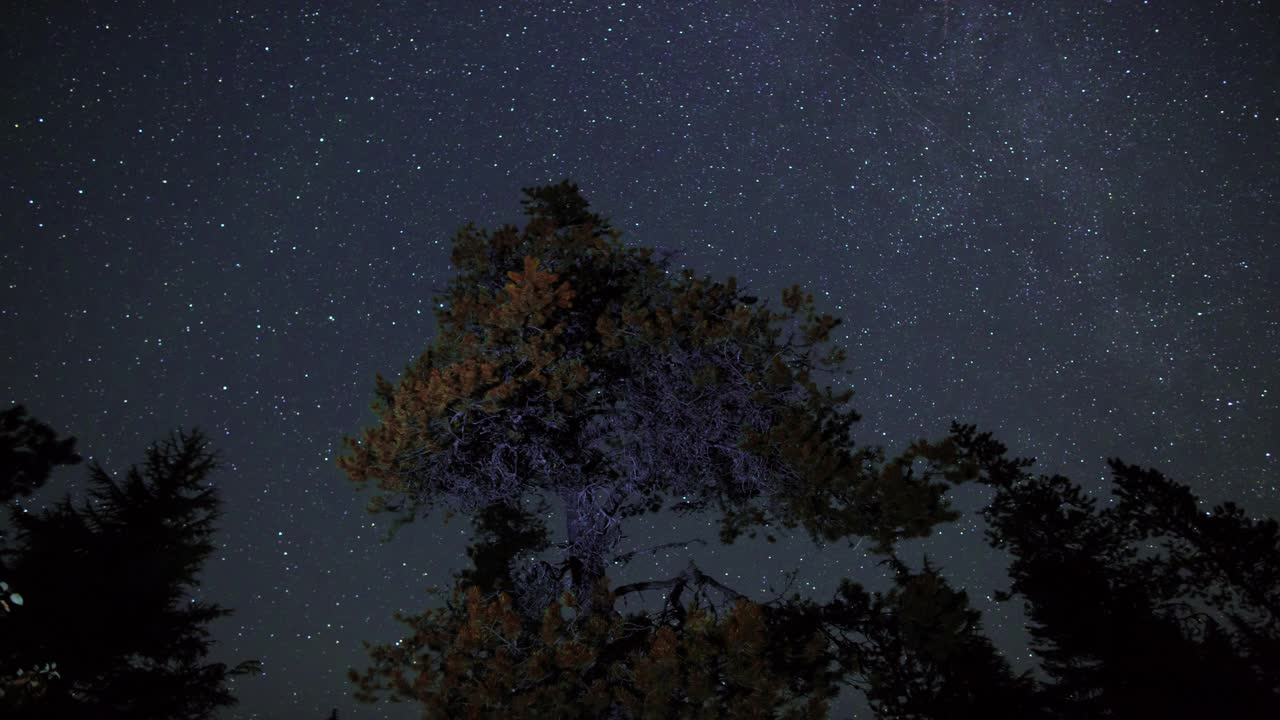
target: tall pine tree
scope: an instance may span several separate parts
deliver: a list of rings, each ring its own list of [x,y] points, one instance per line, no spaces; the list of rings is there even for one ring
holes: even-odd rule
[[[351,674],[363,701],[389,696],[419,702],[431,717],[825,718],[838,683],[860,689],[878,718],[1273,717],[1280,705],[1280,542],[1274,520],[1253,520],[1232,503],[1204,511],[1189,490],[1155,472],[1112,461],[1117,503],[1103,510],[1065,477],[1034,477],[990,435],[956,423],[940,442],[917,441],[896,458],[852,444],[849,394],[818,388],[812,374],[841,365],[842,351],[817,352],[837,323],[796,286],[783,292],[783,312],[771,312],[735,286],[670,271],[649,249],[627,249],[571,184],[525,190],[529,225],[487,233],[467,225],[455,239],[453,259],[460,273],[440,302],[441,335],[395,385],[377,378],[375,408],[380,420],[339,462],[354,482],[378,484],[371,510],[392,510],[402,523],[437,506],[475,516],[480,537],[444,606],[403,619],[411,633],[395,644],[371,647],[373,667]],[[691,564],[676,577],[613,586],[604,571],[628,520],[668,504],[676,512],[718,511],[724,543],[746,533],[803,528],[817,543],[868,537],[894,575],[891,590],[876,594],[846,580],[829,603],[794,596],[757,603]],[[934,566],[913,572],[895,554],[895,544],[954,518],[943,496],[947,488],[975,479],[997,490],[987,514],[991,543],[1013,555],[1011,594],[1025,603],[1048,682],[1015,675],[981,630],[980,616]],[[527,559],[548,547],[546,528],[519,503],[528,497],[561,502],[568,536],[558,560]],[[625,612],[617,603],[650,589],[664,592],[665,604],[655,612]]]
[[[149,446],[143,467],[132,467],[119,482],[97,463],[90,467],[88,500],[76,508],[69,495],[50,509],[35,514],[11,509],[17,543],[6,551],[7,576],[23,591],[24,606],[0,618],[0,672],[13,675],[33,661],[56,661],[59,676],[37,697],[10,691],[0,701],[6,718],[178,719],[212,718],[217,709],[236,702],[226,685],[232,677],[256,671],[256,662],[245,662],[230,670],[222,663],[204,662],[211,645],[207,624],[231,611],[198,597],[198,572],[214,548],[212,540],[220,503],[217,491],[208,480],[217,463],[198,430]]]
[[[557,568],[585,606],[621,536],[623,521],[667,505],[679,512],[719,511],[722,539],[728,542],[758,526],[802,528],[817,542],[869,536],[885,551],[899,538],[926,536],[935,523],[954,518],[942,497],[951,482],[974,477],[974,470],[942,444],[918,447],[888,463],[878,448],[853,449],[849,430],[859,415],[847,406],[853,391],[819,387],[815,374],[839,369],[846,354],[829,337],[839,320],[815,310],[813,297],[794,286],[782,292],[782,310],[775,313],[741,292],[732,276],[723,284],[685,270],[673,277],[651,249],[623,247],[606,219],[591,212],[575,185],[526,188],[527,227],[506,226],[490,234],[468,224],[455,236],[452,259],[459,272],[438,304],[439,337],[394,385],[378,376],[375,390],[378,421],[337,462],[358,485],[375,482],[380,493],[370,502],[372,511],[392,511],[405,522],[436,507],[473,516],[495,502],[515,506],[527,495],[558,500],[565,514],[568,541]]]
[[[364,700],[384,692],[423,703],[432,714],[477,717],[508,711],[519,717],[685,716],[728,717],[824,717],[841,673],[827,620],[798,631],[787,603],[757,604],[692,564],[676,577],[612,587],[605,573],[629,519],[667,507],[679,513],[718,512],[722,541],[801,528],[819,544],[872,538],[875,551],[888,556],[899,539],[926,536],[935,524],[956,518],[943,497],[949,486],[982,476],[985,464],[960,452],[951,439],[917,443],[891,460],[879,448],[854,446],[850,432],[859,415],[846,406],[853,393],[818,386],[817,373],[838,372],[845,355],[830,339],[838,320],[816,310],[812,296],[794,286],[783,291],[780,312],[740,291],[734,278],[721,283],[686,270],[675,274],[651,249],[623,247],[608,221],[592,212],[574,184],[525,189],[528,224],[486,232],[468,224],[455,237],[452,260],[459,273],[438,303],[439,336],[395,384],[376,378],[374,409],[380,419],[338,461],[352,481],[378,487],[369,509],[392,512],[403,523],[436,507],[510,525],[470,553],[479,566],[460,582],[444,608],[404,620],[414,633],[397,645],[373,648],[374,668],[353,674]],[[567,524],[558,559],[528,561],[517,548],[542,545],[540,530],[517,530],[523,499],[559,502]],[[657,614],[622,613],[615,603],[646,588],[666,591],[667,605]],[[1005,682],[1009,670],[990,657],[985,666]],[[861,615],[888,611],[864,602]]]

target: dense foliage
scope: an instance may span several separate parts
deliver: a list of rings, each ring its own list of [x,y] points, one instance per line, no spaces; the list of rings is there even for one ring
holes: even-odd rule
[[[783,292],[779,313],[740,291],[733,277],[723,284],[685,270],[675,275],[648,249],[623,247],[606,219],[589,212],[575,185],[525,189],[528,225],[489,233],[468,225],[456,235],[452,257],[459,274],[438,302],[440,335],[395,385],[378,376],[374,409],[379,419],[338,463],[356,483],[378,482],[371,511],[392,510],[404,521],[437,506],[472,515],[517,507],[527,497],[560,499],[567,521],[559,562],[527,561],[508,553],[504,593],[462,590],[448,613],[423,616],[415,641],[380,657],[390,686],[404,693],[394,659],[408,657],[406,647],[441,648],[439,681],[415,681],[442,713],[455,702],[496,711],[507,696],[488,694],[511,677],[542,678],[516,696],[540,697],[560,681],[524,666],[564,652],[532,642],[547,641],[546,614],[572,596],[578,622],[570,648],[603,643],[612,650],[586,660],[603,684],[575,686],[592,710],[651,717],[705,704],[717,714],[758,690],[739,707],[768,715],[793,701],[807,713],[822,714],[835,685],[834,655],[816,624],[797,639],[802,645],[780,650],[782,607],[772,614],[725,587],[734,604],[717,613],[709,602],[682,608],[681,592],[713,582],[694,566],[680,577],[639,584],[668,588],[668,611],[657,618],[627,618],[613,606],[633,585],[601,595],[607,558],[615,551],[624,520],[668,506],[679,513],[718,511],[723,543],[768,527],[770,533],[802,527],[816,543],[871,538],[876,551],[888,555],[899,539],[925,536],[936,523],[955,519],[942,495],[955,483],[983,478],[985,464],[950,438],[935,443],[919,442],[889,461],[879,448],[856,448],[849,433],[858,414],[846,406],[853,393],[817,385],[816,373],[838,371],[846,356],[829,335],[839,321],[816,310],[812,297],[795,285]],[[657,676],[637,670],[667,651],[681,658],[697,657],[697,682],[655,685]],[[499,656],[483,642],[510,644],[502,663],[485,662],[485,691],[447,669],[464,661]],[[745,650],[761,674],[751,692],[726,673]],[[473,629],[461,646],[442,649],[455,627]],[[778,676],[811,665],[805,681]],[[505,626],[502,640],[473,627]],[[700,693],[704,680],[717,690],[713,698]],[[771,690],[759,678],[777,676],[780,684]],[[581,663],[575,677],[593,677]]]
[[[75,437],[59,438],[53,429],[29,416],[21,404],[0,413],[0,503],[7,504],[17,497],[28,496],[47,482],[55,466],[78,464],[81,459],[74,449]]]
[[[1021,475],[997,484],[998,492],[986,512],[992,544],[1011,553],[1011,592],[1026,605],[1035,650],[1052,681],[1044,690],[1048,702],[1068,717],[1275,718],[1280,700],[1280,529],[1274,519],[1253,519],[1232,502],[1206,510],[1188,487],[1168,479],[1162,473],[1112,460],[1114,502],[1104,506],[1066,478]]]
[[[77,508],[69,496],[49,509],[33,514],[13,505],[10,514],[17,543],[4,551],[0,574],[22,593],[23,603],[0,616],[0,676],[4,677],[0,707],[5,718],[145,719],[149,720],[213,718],[217,710],[235,703],[226,683],[232,677],[258,670],[251,661],[230,669],[220,663],[204,663],[211,644],[207,624],[231,611],[194,597],[198,572],[214,547],[211,540],[220,503],[216,489],[206,482],[216,463],[201,433],[194,431],[148,447],[144,466],[131,468],[121,482],[114,479],[98,463],[90,467],[88,500]],[[18,453],[39,452],[50,445],[42,435],[30,435],[39,440]]]
[[[416,700],[427,717],[598,718],[825,718],[841,685],[860,690],[876,718],[999,718],[1202,717],[1216,707],[1234,717],[1262,717],[1278,707],[1277,600],[1280,595],[1280,548],[1274,521],[1251,521],[1232,504],[1203,513],[1188,489],[1156,474],[1114,461],[1118,504],[1102,510],[1065,478],[1036,478],[991,435],[959,423],[939,442],[917,441],[898,457],[853,444],[851,394],[817,386],[815,373],[839,370],[845,351],[829,345],[838,320],[819,312],[798,285],[784,291],[780,313],[726,283],[671,270],[648,249],[626,247],[568,182],[524,191],[529,224],[488,233],[468,224],[456,235],[452,259],[459,273],[439,302],[439,336],[395,384],[376,378],[376,424],[338,462],[358,485],[377,481],[372,511],[391,510],[402,523],[437,507],[474,516],[478,538],[444,605],[403,620],[411,633],[397,643],[370,647],[374,666],[350,673],[360,700]],[[680,512],[719,512],[722,541],[801,528],[817,543],[868,538],[894,583],[878,594],[846,579],[826,604],[795,595],[760,603],[715,580],[692,563],[678,576],[615,586],[605,572],[627,519],[665,507]],[[1001,597],[1024,602],[1047,678],[1016,675],[982,632],[980,615],[930,562],[913,571],[897,554],[897,544],[956,518],[944,496],[951,487],[971,480],[992,488],[989,542],[1012,555],[1012,588]],[[567,541],[553,545],[542,521],[549,499],[563,504]],[[629,613],[619,602],[649,589],[666,595],[661,611]]]
[[[952,481],[969,471],[953,466],[916,474],[909,455],[888,463],[877,449],[853,450],[848,431],[859,416],[846,406],[853,392],[819,388],[813,374],[842,365],[846,353],[836,346],[820,354],[838,320],[815,310],[812,296],[794,286],[783,293],[783,311],[773,312],[740,292],[733,277],[723,284],[683,271],[674,278],[649,249],[623,247],[605,219],[589,212],[575,185],[526,189],[529,222],[523,230],[508,225],[491,234],[469,225],[457,232],[452,257],[459,274],[438,302],[440,334],[419,360],[406,368],[398,384],[376,378],[378,424],[353,441],[338,463],[357,484],[378,481],[372,511],[394,510],[407,520],[438,505],[471,515],[496,502],[515,506],[525,495],[551,495],[564,504],[569,542],[562,560],[580,600],[589,601],[589,589],[603,573],[603,558],[615,549],[624,519],[659,509],[671,497],[678,512],[720,511],[722,538],[728,542],[757,526],[801,527],[820,542],[869,535],[883,551],[899,538],[924,536],[935,523],[952,518],[942,498],[948,484],[934,477],[943,470]],[[947,464],[945,446],[935,460]]]

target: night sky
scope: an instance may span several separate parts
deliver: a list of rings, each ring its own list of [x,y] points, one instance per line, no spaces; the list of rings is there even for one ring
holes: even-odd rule
[[[1017,454],[1106,494],[1105,456],[1156,467],[1213,502],[1235,498],[1256,514],[1280,515],[1280,276],[1280,27],[1264,2],[1004,2],[913,0],[877,2],[604,2],[46,3],[18,0],[0,22],[0,280],[0,378],[5,406],[20,403],[117,474],[175,427],[205,429],[220,455],[225,517],[199,595],[237,611],[214,625],[213,662],[262,658],[266,676],[236,680],[234,718],[321,718],[334,706],[347,718],[416,718],[417,706],[360,707],[348,698],[347,667],[366,665],[360,641],[389,642],[402,635],[391,613],[427,608],[426,588],[464,566],[469,523],[426,517],[383,546],[386,519],[364,514],[364,501],[334,464],[342,439],[371,423],[374,372],[394,378],[436,335],[432,296],[451,279],[450,238],[461,224],[522,223],[519,188],[571,178],[631,244],[679,249],[675,263],[722,280],[731,274],[777,307],[780,289],[798,282],[844,323],[834,336],[849,349],[860,442],[900,451],[913,438],[942,436],[953,418],[993,431]],[[748,541],[718,549],[714,517],[676,522],[662,515],[628,526],[622,550],[701,535],[712,544],[690,553],[725,583],[761,599],[795,566],[801,592],[827,599],[843,576],[875,584],[875,559],[841,545],[821,551],[801,536],[773,545]],[[985,614],[987,628],[1019,669],[1030,663],[1017,613],[988,597],[1003,581],[1006,561],[984,544],[973,512],[906,554],[928,550]],[[673,576],[691,554],[675,552],[633,562],[618,581]],[[60,470],[30,509],[83,484],[84,467]],[[956,500],[967,512],[981,507],[982,492],[964,488]]]

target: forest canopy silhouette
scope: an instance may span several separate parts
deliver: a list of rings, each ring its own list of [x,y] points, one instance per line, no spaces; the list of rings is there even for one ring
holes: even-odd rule
[[[475,539],[431,609],[402,619],[407,633],[394,642],[368,645],[370,666],[349,671],[353,696],[366,703],[411,702],[430,718],[827,718],[840,692],[858,692],[875,718],[1271,718],[1280,710],[1280,527],[1229,502],[1211,508],[1163,472],[1111,459],[1111,499],[1097,498],[1066,477],[1039,475],[990,433],[956,421],[942,438],[909,441],[898,454],[857,442],[853,394],[819,382],[843,374],[848,355],[832,334],[842,321],[818,310],[810,293],[791,285],[776,306],[737,284],[671,268],[671,256],[620,243],[621,234],[568,182],[524,189],[525,226],[458,230],[450,257],[457,273],[437,302],[438,335],[394,383],[378,375],[372,389],[377,423],[347,443],[338,465],[356,487],[374,490],[367,509],[392,516],[392,530],[435,511],[471,519]],[[22,500],[49,488],[53,468],[80,463],[74,444],[17,406],[0,414],[0,498],[10,505],[0,556],[0,713],[5,718],[212,718],[236,702],[228,681],[259,670],[256,662],[210,663],[208,623],[231,610],[191,597],[223,507],[209,479],[218,461],[201,432],[178,432],[146,449],[144,462],[116,480],[96,462],[89,467],[89,497],[33,511]],[[882,591],[845,577],[832,597],[754,597],[691,560],[675,575],[621,583],[609,574],[644,552],[685,549],[703,537],[624,552],[625,525],[663,511],[714,518],[720,543],[799,532],[817,546],[869,547],[890,581]],[[927,537],[960,517],[947,498],[960,485],[980,485],[986,494],[987,542],[1010,558],[1008,587],[998,599],[1023,606],[1039,670],[1016,673],[985,632],[982,615],[929,558],[906,557],[903,541]],[[637,611],[625,603],[645,592],[661,597],[660,607]],[[563,541],[544,523],[552,507],[562,512]]]
[[[131,467],[120,482],[98,463],[90,465],[88,497],[78,506],[69,495],[41,512],[28,512],[18,504],[9,504],[9,523],[16,531],[0,557],[0,717],[62,720],[209,719],[236,702],[227,683],[234,677],[259,672],[257,661],[244,661],[233,668],[204,661],[212,646],[207,624],[232,612],[222,606],[192,597],[199,571],[214,548],[211,539],[221,503],[217,490],[206,481],[218,464],[201,431],[179,432],[147,448],[143,465]],[[48,482],[54,466],[78,464],[74,438],[57,438],[55,431],[16,406],[0,415],[0,497],[25,496]]]
[[[1273,716],[1280,699],[1280,541],[1275,520],[1254,520],[1231,502],[1205,511],[1190,490],[1157,472],[1110,460],[1117,503],[1102,507],[1067,478],[1031,475],[1032,460],[1013,458],[993,435],[956,421],[942,439],[914,441],[899,455],[854,443],[852,392],[818,385],[819,374],[839,374],[848,354],[831,337],[840,320],[821,312],[799,285],[784,289],[777,311],[736,285],[669,268],[669,258],[619,243],[620,234],[569,181],[524,190],[527,224],[487,231],[468,224],[455,235],[452,256],[457,275],[437,302],[438,337],[395,383],[376,377],[373,409],[380,419],[337,462],[354,483],[377,488],[369,509],[408,522],[437,508],[473,517],[478,537],[444,607],[403,618],[411,633],[395,644],[370,647],[373,667],[351,673],[360,700],[414,700],[432,717],[826,717],[840,687],[860,690],[877,718],[1200,716],[1209,711],[1237,717]],[[798,596],[757,602],[692,563],[675,577],[614,586],[605,569],[635,554],[616,554],[624,523],[663,510],[719,516],[721,542],[800,528],[816,544],[871,542],[894,587],[878,594],[847,578],[825,604]],[[1010,589],[1000,597],[1024,605],[1044,675],[1016,674],[982,632],[981,616],[927,559],[917,572],[897,553],[899,544],[958,518],[945,495],[965,482],[990,488],[988,541],[1012,556]],[[566,541],[551,547],[547,529],[525,503],[560,503]],[[655,589],[666,593],[661,611],[624,613],[617,604],[629,594]]]

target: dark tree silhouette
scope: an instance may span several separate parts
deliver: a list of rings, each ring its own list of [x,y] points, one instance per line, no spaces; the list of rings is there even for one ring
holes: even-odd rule
[[[58,438],[52,428],[28,416],[24,406],[18,405],[0,413],[0,503],[7,504],[16,497],[29,495],[46,483],[54,467],[60,465],[72,465],[80,462],[82,458],[74,452],[75,438]]]
[[[112,478],[99,464],[91,464],[89,500],[75,508],[69,495],[50,510],[32,514],[11,508],[17,547],[6,550],[9,578],[24,594],[25,605],[0,618],[0,673],[12,676],[33,662],[56,661],[59,675],[38,697],[10,691],[0,700],[4,718],[183,719],[212,718],[218,708],[235,704],[226,684],[232,677],[257,671],[257,662],[247,661],[230,670],[221,663],[203,663],[211,644],[206,624],[231,612],[197,597],[197,574],[214,547],[211,541],[220,501],[216,489],[207,481],[216,461],[199,430],[148,447],[144,466],[131,468],[121,482]]]
[[[512,566],[518,564],[521,559],[538,555],[550,547],[549,532],[537,516],[546,510],[546,504],[540,504],[532,512],[502,503],[494,503],[485,508],[472,520],[478,540],[468,547],[467,554],[473,565],[455,574],[455,579],[466,586],[475,587],[487,595],[497,592],[516,593],[518,589],[511,575]]]
[[[970,607],[966,593],[953,588],[926,558],[922,571],[914,572],[894,557],[884,561],[894,571],[894,586],[886,593],[872,593],[845,579],[833,600],[822,605],[798,598],[776,610],[784,637],[816,628],[833,641],[835,659],[847,682],[864,694],[877,718],[904,720],[940,718],[1032,719],[1050,717],[1037,694],[1037,684],[1027,675],[1015,676],[990,641],[982,634],[980,613]]]
[[[832,633],[832,622],[865,629],[915,590],[873,601],[855,585],[829,618],[810,608],[811,626],[795,627],[797,601],[757,604],[693,566],[674,578],[611,587],[605,569],[629,518],[669,506],[680,513],[719,511],[722,542],[731,543],[742,534],[803,528],[815,543],[872,538],[874,550],[888,556],[898,539],[927,536],[935,524],[956,518],[943,496],[952,484],[980,478],[990,464],[947,438],[937,443],[919,442],[889,461],[880,448],[855,448],[849,433],[858,415],[846,406],[853,393],[818,387],[814,373],[837,372],[845,353],[836,346],[819,355],[839,321],[815,310],[812,297],[795,285],[783,292],[781,313],[740,292],[733,277],[723,284],[685,270],[673,276],[650,249],[628,249],[569,182],[526,190],[526,228],[504,227],[491,234],[468,224],[455,237],[452,259],[459,273],[439,302],[440,336],[394,385],[378,376],[374,409],[381,420],[337,462],[357,484],[378,483],[370,511],[392,511],[400,524],[434,508],[481,517],[491,536],[469,552],[477,568],[462,575],[445,607],[405,620],[414,634],[396,645],[373,648],[374,668],[352,675],[365,701],[385,691],[445,716],[480,717],[503,711],[521,717],[824,717],[839,678],[878,665]],[[558,562],[523,560],[524,551],[545,546],[545,531],[526,527],[521,501],[549,497],[563,505],[567,539]],[[868,678],[869,687],[915,682],[914,704],[961,696],[955,686],[901,678],[939,663],[925,641],[914,635],[901,652],[924,652],[916,666],[891,679]],[[989,649],[967,636],[957,643],[984,663],[968,669],[973,679],[990,669],[993,686],[1021,687]],[[652,588],[666,591],[666,606],[657,614],[624,614],[614,608],[619,599]],[[943,628],[954,635],[976,631],[956,595],[932,594],[972,624]]]
[[[1033,645],[1053,683],[1045,687],[1045,702],[1067,718],[1201,717],[1270,718],[1280,715],[1280,539],[1275,520],[1253,520],[1231,502],[1206,510],[1186,486],[1167,479],[1160,472],[1110,460],[1115,501],[1103,506],[1064,476],[998,475],[996,496],[986,512],[991,543],[1012,553],[1011,593],[1023,601],[1030,620]]]
[[[59,439],[52,428],[28,416],[24,406],[17,405],[0,414],[0,503],[8,504],[16,498],[28,496],[47,482],[54,466],[78,464],[82,460],[74,451],[75,438]],[[35,698],[46,689],[48,681],[59,678],[55,663],[47,662],[23,669],[23,675],[0,676],[0,696]],[[0,617],[15,611],[26,602],[20,587],[11,584],[8,570],[0,553]],[[8,538],[7,528],[0,525],[0,545]]]

